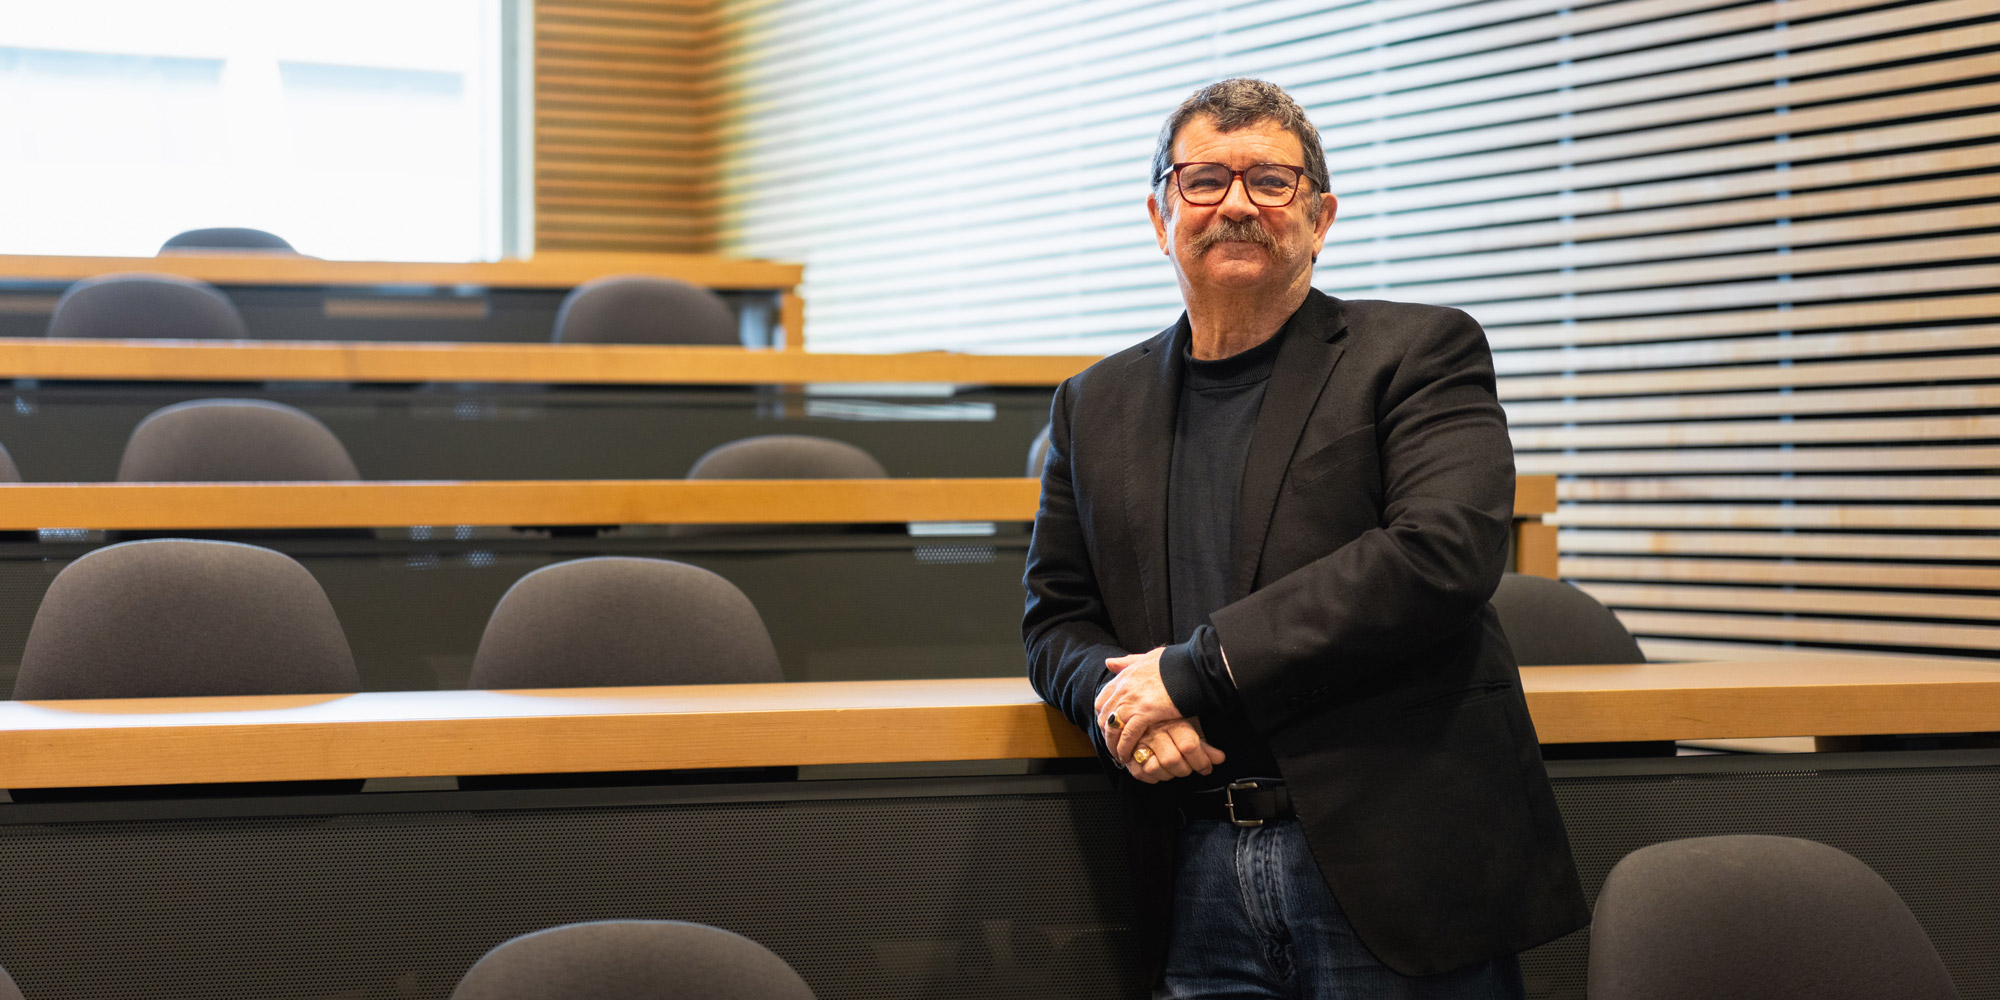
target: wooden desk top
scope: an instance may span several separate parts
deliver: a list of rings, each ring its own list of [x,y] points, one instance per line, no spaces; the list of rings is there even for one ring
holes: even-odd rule
[[[116,530],[357,528],[435,524],[534,525],[873,523],[1033,520],[1039,506],[1039,480],[1023,478],[788,480],[619,480],[254,483],[120,483],[0,484],[0,531],[72,528]],[[1517,517],[1554,511],[1555,477],[1540,476],[1517,479]]]
[[[800,283],[804,267],[799,264],[711,255],[619,253],[540,253],[529,259],[458,263],[438,262],[333,261],[294,256],[221,252],[176,254],[158,257],[116,257],[0,255],[0,280],[69,281],[110,273],[136,271],[173,274],[225,286],[260,285],[290,286],[467,285],[491,288],[569,288],[594,278],[620,274],[646,274],[677,278],[705,287],[730,290],[789,290]]]
[[[487,692],[455,691],[299,696],[0,703],[0,788],[793,765],[1089,756],[1086,740],[1018,678]],[[1553,742],[2000,731],[2000,666],[1894,658],[1526,668],[1522,673],[1540,739]]]
[[[413,525],[532,525],[874,523],[1033,520],[1039,503],[1039,480],[1021,478],[787,480],[534,480],[409,482],[0,484],[0,531],[59,527],[120,530],[355,528]]]
[[[935,352],[904,354],[835,354],[722,347],[634,345],[127,340],[0,338],[0,377],[148,381],[323,381],[371,383],[437,382],[658,385],[793,385],[855,383],[903,383],[1051,387],[1099,359],[1094,356],[1027,356],[969,355]]]

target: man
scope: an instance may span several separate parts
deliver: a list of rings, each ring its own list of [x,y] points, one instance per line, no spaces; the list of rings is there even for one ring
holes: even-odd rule
[[[1064,382],[1053,397],[1050,446],[1028,565],[1024,637],[1036,690],[1094,738],[1128,794],[1136,916],[1164,997],[1508,997],[1522,994],[1516,954],[1582,926],[1589,919],[1511,655],[1488,600],[1503,570],[1514,488],[1511,449],[1483,331],[1464,313],[1440,307],[1333,299],[1311,288],[1311,269],[1336,212],[1318,134],[1289,95],[1263,81],[1231,80],[1200,90],[1171,115],[1160,133],[1148,206],[1160,248],[1173,265],[1187,310],[1176,325]]]

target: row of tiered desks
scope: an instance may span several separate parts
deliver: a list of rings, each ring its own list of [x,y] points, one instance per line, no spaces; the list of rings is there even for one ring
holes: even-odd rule
[[[100,540],[89,530],[250,530],[305,562],[328,589],[356,647],[370,694],[320,697],[0,703],[0,788],[107,788],[101,800],[0,804],[0,959],[37,997],[143,995],[443,996],[482,949],[519,931],[589,917],[673,917],[729,926],[775,948],[822,996],[1136,996],[1118,806],[1081,735],[1034,697],[1021,676],[1019,580],[1037,484],[1019,474],[1054,384],[1088,359],[817,355],[793,351],[502,344],[48,342],[25,332],[0,344],[0,371],[20,380],[0,434],[36,484],[0,488],[1,644],[13,659],[47,578]],[[2000,757],[1958,739],[1935,751],[1556,760],[1549,763],[1589,891],[1624,852],[1658,840],[1720,831],[1809,835],[1860,855],[1903,891],[1967,990],[2000,986],[1983,909],[2000,891],[1992,822],[2000,802]],[[770,623],[792,684],[496,693],[458,690],[487,611],[521,573],[560,558],[606,553],[661,555],[712,567],[745,589]],[[2000,731],[2000,673],[1982,664],[1828,656],[1754,662],[1524,669],[1530,707],[1545,744]],[[373,481],[355,484],[103,484],[133,423],[159,405],[218,394],[278,399],[314,412],[339,432]],[[897,479],[809,483],[677,482],[696,454],[719,441],[772,431],[823,434],[869,447]],[[1543,477],[1517,487],[1516,568],[1553,576],[1555,484]],[[1582,997],[1583,936],[1536,949],[1525,962],[1533,996]],[[893,524],[891,531],[678,537],[647,526],[697,522]],[[205,783],[366,778],[362,793],[218,797]],[[374,538],[301,538],[296,529],[377,527]],[[327,320],[368,313],[359,306],[319,290]],[[470,775],[512,775],[511,787],[458,787]],[[159,797],[119,801],[107,789],[137,785]]]

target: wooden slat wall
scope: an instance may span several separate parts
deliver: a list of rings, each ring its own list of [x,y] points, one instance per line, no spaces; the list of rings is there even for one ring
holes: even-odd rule
[[[1560,473],[1559,572],[1614,608],[1654,657],[1714,657],[1836,647],[1990,658],[2000,646],[2000,295],[2000,22],[1990,1],[1950,0],[1895,4],[1805,0],[1700,11],[1680,3],[1669,18],[1635,27],[1661,33],[1611,59],[1575,60],[1528,71],[1564,89],[1531,93],[1500,78],[1447,84],[1521,96],[1469,109],[1386,95],[1407,117],[1355,125],[1390,150],[1334,151],[1349,177],[1385,171],[1396,185],[1348,200],[1347,235],[1368,237],[1322,259],[1331,284],[1347,292],[1456,303],[1484,320],[1493,343],[1522,473]],[[1586,37],[1529,42],[1555,54],[1591,47]]]
[[[1569,0],[1169,3],[1004,1],[936,11],[917,0],[731,0],[723,64],[741,101],[725,124],[722,152],[741,188],[724,191],[730,247],[808,261],[815,341],[852,349],[1111,350],[1160,328],[1178,311],[1177,294],[1140,213],[1152,131],[1194,86],[1230,75],[1263,75],[1291,89],[1321,128],[1342,207],[1316,277],[1333,294],[1457,304],[1490,331],[1522,472],[1561,474],[1561,572],[1615,607],[1656,655],[1766,656],[1809,645],[1991,657],[2000,643],[2000,179],[2000,9],[1990,0],[1626,0],[1578,6]]]
[[[715,0],[534,0],[535,242],[539,250],[596,250],[705,253],[716,251],[715,166],[717,88],[714,67],[717,9]]]

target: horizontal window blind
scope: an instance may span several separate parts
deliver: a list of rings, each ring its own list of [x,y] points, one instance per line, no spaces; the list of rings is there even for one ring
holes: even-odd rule
[[[1129,344],[1173,320],[1179,297],[1142,214],[1153,131],[1176,102],[1204,82],[1239,74],[1276,80],[1306,104],[1324,138],[1341,209],[1315,279],[1333,295],[1457,304],[1487,325],[1522,472],[1561,475],[1561,573],[1615,608],[1653,656],[1776,655],[1802,648],[1857,648],[1985,657],[2000,650],[2000,10],[1990,0],[1717,2],[1685,0],[1302,3],[991,3],[963,10],[897,1],[726,0],[724,66],[733,103],[722,124],[724,237],[731,249],[808,261],[808,338],[816,349],[1104,352]]]
[[[539,250],[713,253],[715,246],[716,7],[714,0],[534,0],[535,242]]]

